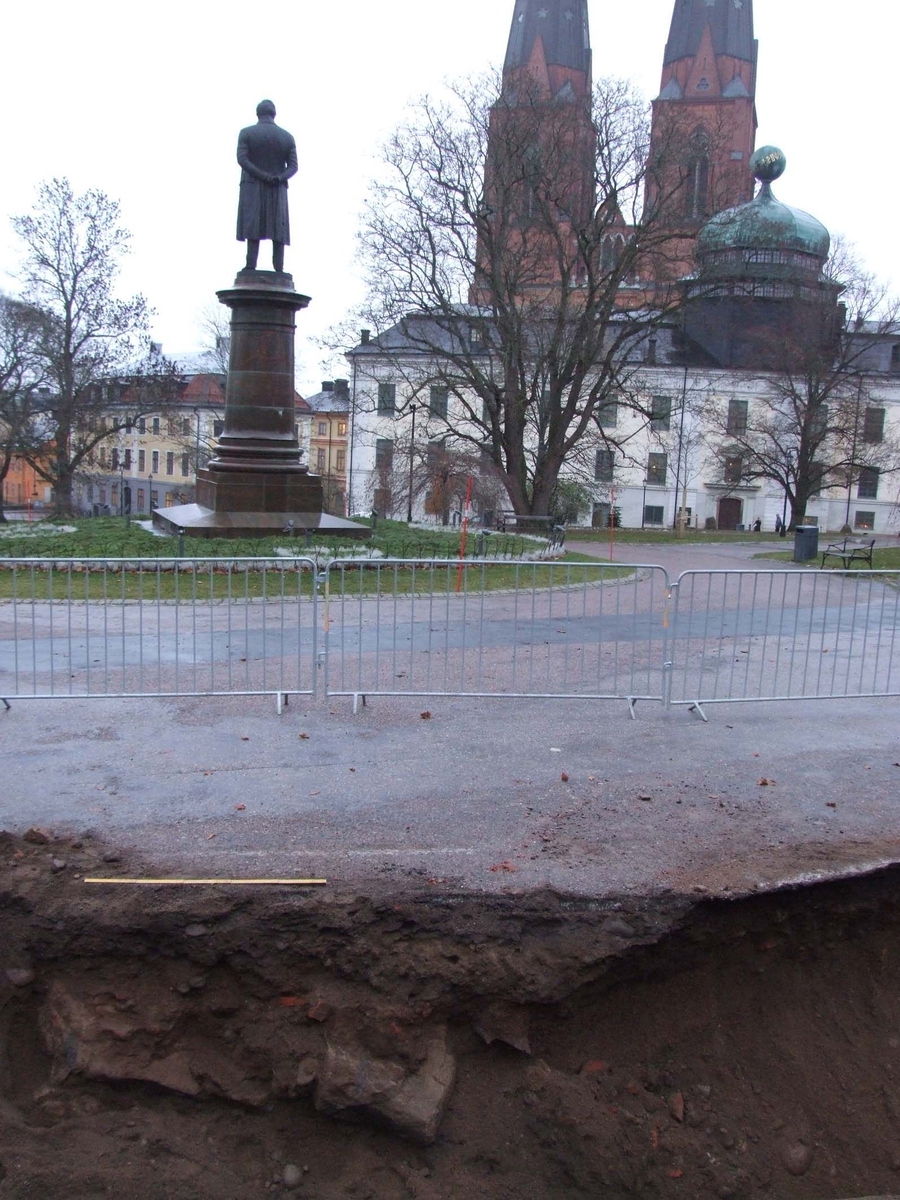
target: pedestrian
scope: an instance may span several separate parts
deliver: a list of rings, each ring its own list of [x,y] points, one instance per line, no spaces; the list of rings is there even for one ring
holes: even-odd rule
[[[761,532],[761,518],[757,517],[753,525],[753,531],[757,533]]]
[[[776,534],[780,534],[781,531],[782,523],[780,515],[776,514],[775,525],[775,530]]]

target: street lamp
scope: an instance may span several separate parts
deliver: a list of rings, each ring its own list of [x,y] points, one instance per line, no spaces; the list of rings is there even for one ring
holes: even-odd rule
[[[151,473],[148,477],[148,513],[152,518],[152,507],[153,503],[152,498],[152,494],[153,474]]]
[[[415,436],[416,414],[417,407],[416,404],[411,404],[412,420],[409,460],[409,486],[408,501],[407,520],[408,524],[412,524],[413,492],[414,464]]]

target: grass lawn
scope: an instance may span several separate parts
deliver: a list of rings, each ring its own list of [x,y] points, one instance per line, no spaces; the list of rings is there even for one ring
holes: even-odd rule
[[[140,601],[150,605],[163,601],[207,603],[213,600],[276,599],[311,594],[314,586],[313,571],[293,569],[289,560],[265,565],[178,561],[170,560],[122,566],[97,564],[95,568],[63,565],[0,567],[0,599],[20,601]],[[331,569],[330,586],[332,596],[389,596],[397,594],[444,594],[458,590],[471,594],[515,588],[523,589],[578,586],[601,579],[608,581],[634,575],[633,567],[612,565],[596,560],[597,566],[576,566],[587,561],[585,555],[568,554],[552,563],[513,562],[490,566],[465,560],[461,574],[455,561],[427,566],[377,563],[347,564]]]
[[[875,547],[873,557],[873,570],[893,570],[900,571],[900,546]],[[754,558],[784,561],[792,561],[793,557],[792,551],[758,554]],[[796,565],[820,569],[821,563],[821,550],[816,559],[806,563]],[[844,570],[839,560],[828,560],[825,569],[830,570]],[[858,569],[865,573],[869,568],[865,563]]]

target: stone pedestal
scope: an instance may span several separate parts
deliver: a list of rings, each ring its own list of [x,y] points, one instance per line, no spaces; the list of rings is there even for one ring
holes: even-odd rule
[[[290,274],[245,269],[237,274],[233,288],[218,292],[219,301],[231,309],[231,338],[224,429],[208,467],[197,472],[196,503],[154,512],[154,524],[168,531],[208,537],[265,536],[292,528],[367,538],[368,528],[323,513],[322,478],[312,475],[301,461],[294,403],[294,350],[295,314],[309,305],[310,298],[295,292]]]

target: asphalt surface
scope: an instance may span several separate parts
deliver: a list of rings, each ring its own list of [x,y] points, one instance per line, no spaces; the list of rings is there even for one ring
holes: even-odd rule
[[[75,836],[88,829],[156,872],[221,876],[325,875],[336,886],[435,886],[487,892],[547,888],[603,897],[696,889],[732,894],[797,880],[861,871],[900,857],[900,701],[889,699],[727,705],[710,712],[708,725],[687,710],[640,704],[633,722],[623,701],[376,697],[355,716],[349,699],[295,699],[280,718],[271,699],[232,697],[13,701],[11,712],[0,712],[0,824],[18,833],[35,824]],[[621,558],[662,562],[670,570],[773,565],[748,561],[761,546],[620,548]]]

